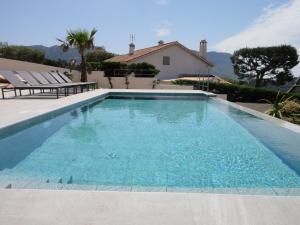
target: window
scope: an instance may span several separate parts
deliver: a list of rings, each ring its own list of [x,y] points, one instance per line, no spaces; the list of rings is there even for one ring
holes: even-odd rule
[[[170,65],[170,56],[163,56],[163,65]]]

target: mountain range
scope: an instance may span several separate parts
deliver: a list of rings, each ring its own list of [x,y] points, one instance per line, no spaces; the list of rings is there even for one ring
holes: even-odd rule
[[[213,52],[213,51],[207,53],[207,59],[214,64],[214,67],[212,71],[213,73],[214,74],[224,78],[233,79],[237,79],[237,77],[234,73],[231,61],[230,59],[231,55],[232,54],[219,52]],[[67,52],[63,52],[60,48],[60,47],[56,45],[49,47],[48,47],[41,45],[34,45],[30,46],[27,46],[34,49],[36,49],[45,53],[45,57],[51,59],[56,60],[60,59],[68,61],[75,58],[76,59],[80,60],[80,56],[77,50],[72,48]],[[197,54],[199,53],[195,51],[193,51]]]
[[[214,64],[213,70],[213,74],[217,75],[224,78],[232,79],[236,79],[239,78],[235,75],[231,60],[231,54],[227,53],[219,52],[208,52],[207,55],[207,59]]]

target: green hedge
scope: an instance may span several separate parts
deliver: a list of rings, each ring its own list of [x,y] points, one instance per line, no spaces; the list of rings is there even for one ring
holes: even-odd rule
[[[252,86],[240,85],[236,84],[220,83],[210,82],[209,87],[210,91],[221,94],[227,94],[227,98],[229,101],[250,102],[262,102],[262,99],[267,99],[271,101],[275,99],[277,95],[277,91],[273,91],[268,89],[251,87]],[[177,85],[190,85],[194,86],[194,89],[199,89],[199,85],[200,86],[201,86],[201,82],[200,81],[200,85],[198,81],[181,80],[177,80],[173,82],[173,83]],[[295,98],[300,99],[300,95],[298,94],[294,94],[282,93],[282,95],[293,96],[295,96]]]
[[[160,71],[156,69],[153,65],[146,63],[135,63],[127,65],[127,64],[119,62],[88,62],[87,64],[90,71],[95,70],[102,70],[105,72],[105,76],[108,77],[123,77],[127,76],[132,73],[134,73],[136,78],[137,77],[155,77]]]
[[[154,65],[144,62],[140,63],[135,63],[131,64],[128,66],[129,70],[135,74],[135,77],[155,77],[160,71],[156,69]]]
[[[127,64],[122,63],[118,62],[102,62],[100,67],[105,73],[105,77],[124,77],[130,74],[130,70],[129,72]]]

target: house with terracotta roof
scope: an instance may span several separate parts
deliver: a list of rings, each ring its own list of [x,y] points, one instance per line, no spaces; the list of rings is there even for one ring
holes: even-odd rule
[[[116,62],[120,62],[128,64],[135,63],[140,63],[144,62],[149,63],[155,66],[160,72],[158,75],[158,79],[163,80],[173,79],[179,77],[187,75],[192,76],[205,75],[210,74],[210,71],[213,66],[213,64],[207,60],[206,56],[207,48],[207,43],[205,39],[200,42],[200,49],[199,54],[197,54],[177,41],[166,43],[159,41],[158,45],[142,49],[136,50],[133,42],[129,46],[129,53],[127,54],[115,56],[105,61]]]

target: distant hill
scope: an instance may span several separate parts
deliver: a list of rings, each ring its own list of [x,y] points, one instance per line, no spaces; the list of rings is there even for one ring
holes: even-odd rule
[[[234,73],[232,65],[231,60],[230,61],[231,54],[227,53],[217,52],[208,52],[207,56],[208,60],[212,62],[214,64],[213,73],[220,76],[220,77],[232,79],[237,79],[237,77]],[[53,60],[62,59],[68,61],[71,59],[75,58],[79,63],[80,61],[80,55],[79,55],[77,50],[72,48],[67,52],[63,52],[60,48],[60,47],[56,45],[49,47],[48,47],[41,45],[33,45],[31,46],[27,46],[38,50],[39,50],[45,53],[46,58],[53,59]],[[194,50],[195,54],[198,54],[198,52]]]
[[[239,78],[235,75],[231,60],[231,54],[227,53],[217,52],[208,52],[207,55],[208,60],[212,62],[214,65],[213,72],[220,76],[220,77],[232,79],[236,79]]]
[[[49,47],[48,47],[41,45],[34,45],[30,46],[26,46],[38,50],[45,53],[45,57],[53,60],[57,60],[60,59],[68,61],[75,58],[78,61],[80,61],[80,56],[77,50],[72,48],[69,49],[69,51],[65,52],[62,51],[60,47],[56,45]]]
[[[227,53],[220,52],[216,52],[212,51],[207,53],[207,59],[214,64],[214,67],[212,71],[214,74],[224,78],[233,79],[237,79],[237,76],[235,75],[231,60],[231,54]],[[199,52],[194,50],[192,51],[196,54],[199,54]]]

